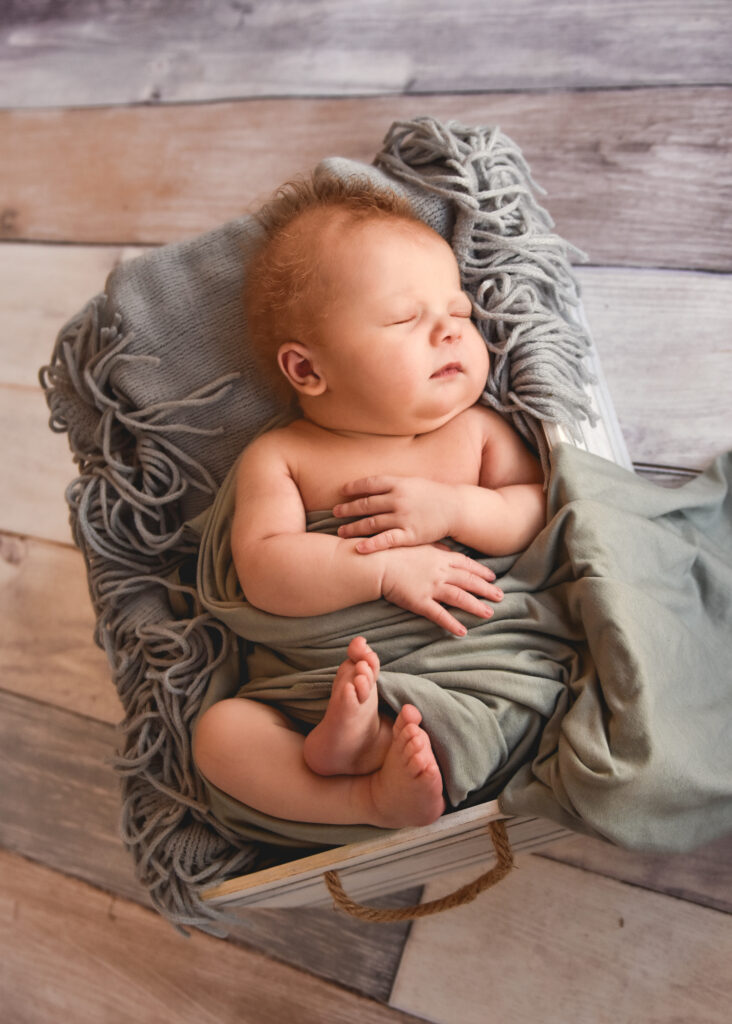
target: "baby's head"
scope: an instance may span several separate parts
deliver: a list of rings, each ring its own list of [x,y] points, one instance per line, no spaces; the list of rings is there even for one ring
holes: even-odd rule
[[[274,383],[288,386],[278,364],[278,353],[282,345],[295,338],[314,341],[322,318],[327,315],[327,261],[333,232],[337,232],[340,242],[346,241],[355,228],[368,222],[381,222],[396,227],[425,228],[423,222],[414,214],[408,201],[389,189],[376,187],[367,177],[347,179],[323,176],[289,182],[281,187],[256,216],[265,231],[262,243],[249,264],[244,299],[252,345],[264,370]]]
[[[414,215],[408,203],[391,191],[375,187],[366,179],[344,182],[333,178],[286,184],[259,216],[266,230],[263,243],[249,267],[245,301],[253,345],[271,379],[287,381],[297,393],[303,415],[330,429],[387,434],[419,433],[436,427],[479,399],[489,370],[487,348],[471,319],[471,300],[462,290],[459,267],[449,243]]]

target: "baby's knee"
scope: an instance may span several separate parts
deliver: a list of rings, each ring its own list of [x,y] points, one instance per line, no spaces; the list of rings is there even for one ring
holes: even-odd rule
[[[194,731],[192,746],[193,759],[198,769],[205,775],[212,773],[221,760],[226,758],[233,745],[238,743],[244,702],[236,697],[217,702],[205,711],[199,720]]]

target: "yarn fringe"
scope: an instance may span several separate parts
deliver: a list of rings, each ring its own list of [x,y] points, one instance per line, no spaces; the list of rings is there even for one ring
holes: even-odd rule
[[[197,550],[186,536],[180,510],[182,497],[190,487],[214,496],[217,485],[203,465],[188,456],[175,442],[176,435],[189,432],[216,434],[223,428],[197,429],[176,421],[176,415],[195,406],[215,404],[238,374],[229,374],[176,401],[135,408],[115,384],[115,371],[129,362],[143,368],[160,363],[156,357],[131,353],[132,334],[125,334],[120,314],[109,309],[103,293],[90,301],[59,333],[50,364],[41,369],[40,378],[51,414],[50,429],[66,433],[79,474],[66,491],[73,537],[85,557],[90,594],[96,614],[95,641],[105,650],[124,711],[119,754],[112,762],[122,784],[121,834],[135,861],[137,876],[159,911],[181,929],[191,925],[216,934],[226,934],[226,915],[201,901],[199,891],[226,873],[250,871],[258,856],[254,845],[219,824],[208,812],[191,754],[191,728],[212,673],[229,652],[229,632],[207,613],[201,613],[195,589],[175,582],[176,572]],[[170,604],[187,609],[181,617]]]

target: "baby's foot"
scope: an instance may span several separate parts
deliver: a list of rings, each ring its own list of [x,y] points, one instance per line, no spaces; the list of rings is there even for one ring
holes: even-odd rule
[[[442,778],[428,735],[421,727],[421,714],[414,706],[406,704],[402,708],[393,726],[392,741],[382,768],[370,777],[372,799],[376,812],[375,824],[389,828],[415,827],[430,824],[439,818],[445,809]]]
[[[310,769],[320,775],[354,775],[369,774],[381,767],[391,742],[391,729],[386,720],[381,718],[378,711],[378,695],[376,683],[380,666],[378,657],[363,637],[355,637],[348,647],[348,658],[340,665],[333,682],[330,699],[324,718],[306,737],[303,750],[304,759]]]

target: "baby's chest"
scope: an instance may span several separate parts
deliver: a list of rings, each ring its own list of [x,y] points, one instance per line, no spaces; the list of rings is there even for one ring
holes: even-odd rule
[[[307,511],[329,509],[343,499],[343,488],[346,484],[366,477],[381,476],[406,476],[423,477],[451,484],[477,484],[480,476],[480,452],[471,447],[435,443],[416,444],[405,450],[385,444],[377,449],[360,448],[355,445],[334,446],[329,452],[312,453],[313,457],[302,464],[296,481]]]

